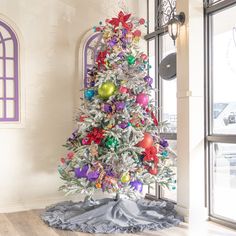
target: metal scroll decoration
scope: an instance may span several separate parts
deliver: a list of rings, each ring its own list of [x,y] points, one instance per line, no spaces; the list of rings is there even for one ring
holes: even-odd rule
[[[174,17],[172,16],[176,14],[176,0],[161,0],[158,6],[157,13],[157,22],[158,28],[162,28],[162,27],[166,26],[170,19]]]

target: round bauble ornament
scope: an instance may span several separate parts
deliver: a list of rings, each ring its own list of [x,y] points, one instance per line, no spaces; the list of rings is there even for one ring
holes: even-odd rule
[[[143,140],[138,143],[137,146],[147,149],[145,148],[151,148],[149,147],[153,146],[153,138],[150,133],[144,133],[144,135]]]
[[[134,36],[136,37],[140,37],[141,35],[141,31],[139,30],[135,30],[133,33]]]
[[[157,175],[158,173],[158,168],[156,167],[152,168],[151,167],[148,171],[149,173],[153,175]]]
[[[152,85],[153,81],[153,79],[149,76],[148,75],[144,77],[144,81],[150,86]]]
[[[85,99],[90,100],[94,97],[95,93],[95,91],[93,90],[86,90],[84,93],[84,95]]]
[[[145,19],[141,18],[139,21],[139,25],[140,23],[141,25],[145,23]]]
[[[143,186],[142,182],[138,181],[139,180],[135,180],[130,182],[131,188],[132,186],[135,190],[140,192],[141,194],[143,187]]]
[[[148,56],[146,54],[142,53],[140,56],[142,60],[147,61],[148,60]]]
[[[109,81],[108,82],[104,82],[101,86],[102,87],[98,88],[98,92],[99,96],[103,99],[107,99],[114,94],[114,93],[116,89],[116,87],[114,83]]]
[[[148,95],[144,93],[141,93],[137,95],[136,99],[136,103],[137,103],[143,107],[146,107],[148,104],[149,100],[149,96]]]
[[[135,64],[136,59],[133,55],[129,55],[128,57],[127,55],[127,61],[129,65],[131,65]]]
[[[123,94],[128,93],[128,88],[127,88],[123,86],[122,86],[119,88],[119,92]]]
[[[122,183],[126,183],[130,181],[130,177],[129,173],[126,173],[122,175],[121,180]]]
[[[129,123],[125,122],[123,122],[118,125],[121,129],[126,129],[129,125]]]

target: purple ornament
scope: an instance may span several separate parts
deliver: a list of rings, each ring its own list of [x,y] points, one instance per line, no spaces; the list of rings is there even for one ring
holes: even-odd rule
[[[114,47],[117,43],[117,37],[113,37],[109,42],[110,47]]]
[[[119,127],[122,129],[124,129],[128,127],[129,126],[127,122],[123,122],[119,124]]]
[[[78,136],[77,131],[78,133],[78,129],[76,129],[71,135],[68,139],[68,141],[72,141],[76,140]]]
[[[165,148],[169,146],[168,141],[165,139],[161,139],[163,140],[160,140],[159,144],[163,147]]]
[[[99,171],[91,171],[93,172],[89,172],[87,175],[88,180],[92,182],[96,181],[98,178],[100,174]]]
[[[122,111],[125,107],[125,102],[120,101],[115,103],[116,107],[117,112],[118,111]]]
[[[89,166],[88,165],[84,165],[81,169],[79,168],[75,168],[74,173],[75,171],[75,176],[78,178],[87,178],[87,172],[89,168]]]
[[[141,194],[143,187],[143,186],[142,182],[138,181],[139,180],[135,180],[130,182],[131,188],[132,186],[135,190],[140,192]]]
[[[104,103],[103,106],[103,111],[107,113],[111,113],[112,111],[112,106],[109,104],[108,103]]]
[[[122,31],[122,37],[125,37],[127,33],[127,29],[123,28]]]
[[[151,78],[151,77],[147,75],[147,76],[144,77],[144,81],[150,86],[151,86],[153,82],[153,78]]]

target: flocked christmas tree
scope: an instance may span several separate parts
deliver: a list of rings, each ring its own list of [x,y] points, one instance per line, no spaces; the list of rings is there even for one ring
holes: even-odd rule
[[[84,91],[83,103],[77,116],[77,128],[64,146],[68,149],[67,157],[62,159],[58,169],[61,177],[66,182],[60,189],[68,193],[84,193],[91,196],[96,190],[106,191],[112,193],[121,193],[132,197],[142,192],[143,186],[156,182],[163,186],[168,186],[174,182],[167,141],[159,137],[160,125],[155,117],[156,109],[154,101],[151,101],[151,95],[153,79],[147,73],[149,66],[147,55],[139,50],[138,44],[141,37],[141,32],[138,28],[145,23],[144,19],[134,17],[121,11],[116,18],[106,20],[105,24],[95,28],[103,34],[99,52],[96,56],[96,64],[89,74],[88,84]]]

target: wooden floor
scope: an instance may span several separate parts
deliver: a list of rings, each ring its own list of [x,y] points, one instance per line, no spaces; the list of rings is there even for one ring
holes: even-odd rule
[[[14,213],[0,214],[0,235],[3,236],[79,236],[87,235],[91,236],[93,234],[89,234],[77,232],[64,231],[51,228],[46,225],[41,221],[40,216],[40,210],[33,210],[29,211],[21,212]],[[169,229],[157,231],[149,231],[141,233],[133,234],[116,234],[116,236],[121,235],[127,235],[138,236],[136,235],[145,236],[236,236],[236,231],[231,230],[227,228],[220,226],[214,223],[207,223],[200,227],[189,228],[188,225],[183,223],[178,227],[174,227]],[[106,236],[110,236],[112,234],[106,234]],[[102,234],[95,234],[98,236]]]

